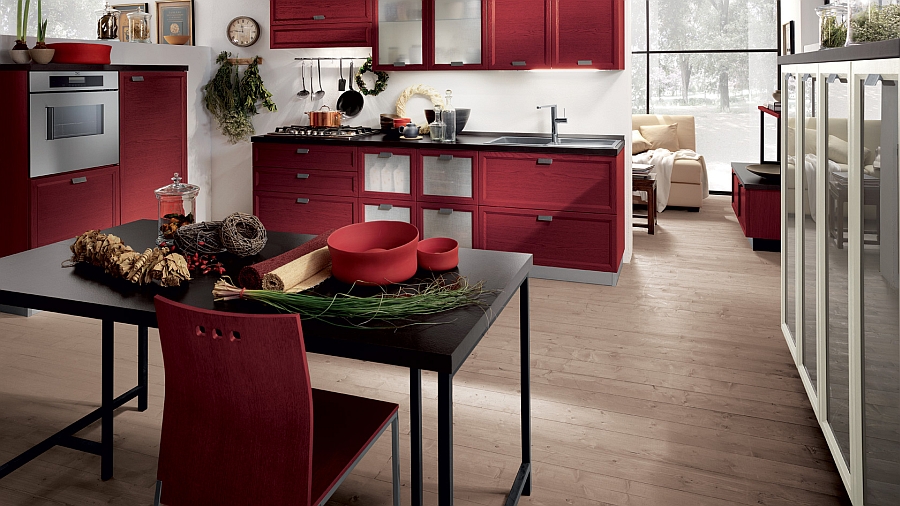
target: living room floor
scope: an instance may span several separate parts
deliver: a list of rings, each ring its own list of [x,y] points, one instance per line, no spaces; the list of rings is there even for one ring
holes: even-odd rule
[[[600,505],[828,505],[849,503],[779,328],[779,254],[751,251],[731,210],[729,196],[711,196],[698,214],[672,210],[662,213],[655,236],[635,228],[634,260],[625,266],[617,288],[541,280],[532,280],[532,375],[535,492],[523,504],[591,506]],[[100,390],[99,322],[43,312],[29,319],[0,314],[0,461],[5,461],[97,406]],[[519,463],[517,306],[514,301],[455,377],[455,503],[462,506],[503,504]],[[157,334],[151,329],[150,409],[142,414],[125,407],[116,417],[115,479],[99,481],[99,458],[57,447],[0,481],[0,505],[151,504],[155,478],[164,378]],[[408,505],[408,371],[399,368],[310,355],[311,376],[315,387],[383,399],[401,404],[403,502]],[[390,505],[390,438],[383,437],[328,504],[340,505]],[[426,504],[436,504],[436,375],[424,374]],[[135,382],[136,350],[133,327],[116,327],[116,378],[119,392]],[[97,438],[100,429],[93,425],[86,434]]]

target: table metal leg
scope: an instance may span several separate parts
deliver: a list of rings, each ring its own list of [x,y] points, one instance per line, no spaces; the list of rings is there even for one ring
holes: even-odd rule
[[[453,375],[448,373],[439,373],[438,382],[438,493],[440,506],[451,506],[453,502],[453,444],[452,383]]]
[[[142,387],[138,397],[138,411],[142,412],[147,410],[148,405],[148,378],[149,374],[148,363],[148,328],[145,326],[138,326],[138,387]]]
[[[519,305],[520,317],[521,405],[522,447],[522,462],[511,490],[506,502],[506,506],[517,506],[521,495],[530,496],[533,488],[532,479],[532,469],[531,465],[532,453],[531,403],[530,396],[530,341],[529,288],[527,277],[520,287],[520,300]]]
[[[423,453],[422,430],[422,381],[421,370],[412,368],[410,372],[410,440],[411,445],[410,456],[411,474],[410,478],[411,504],[415,506],[422,506],[424,502],[423,477]]]
[[[101,479],[105,481],[113,477],[113,444],[114,380],[114,324],[113,320],[103,319],[102,324],[102,385],[101,408]]]

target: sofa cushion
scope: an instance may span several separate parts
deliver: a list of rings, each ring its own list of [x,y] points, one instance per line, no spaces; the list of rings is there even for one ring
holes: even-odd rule
[[[642,153],[651,149],[651,144],[648,140],[644,138],[638,130],[632,130],[632,154]]]
[[[673,152],[680,150],[678,139],[677,130],[677,123],[665,125],[645,125],[640,127],[640,134],[651,143],[651,149],[667,149]]]
[[[684,159],[678,159],[674,161],[671,177],[671,183],[680,183],[701,185],[703,168],[701,164],[700,160]]]

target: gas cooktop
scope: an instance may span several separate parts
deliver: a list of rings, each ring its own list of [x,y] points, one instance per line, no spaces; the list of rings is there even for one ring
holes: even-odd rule
[[[327,127],[313,127],[306,125],[291,125],[276,128],[275,132],[271,132],[267,135],[280,136],[308,137],[345,138],[350,138],[366,136],[381,133],[381,131],[373,128],[357,126]]]

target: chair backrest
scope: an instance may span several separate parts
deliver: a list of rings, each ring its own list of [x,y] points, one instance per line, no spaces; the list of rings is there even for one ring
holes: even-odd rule
[[[690,115],[663,115],[641,114],[636,114],[632,116],[632,130],[638,130],[640,126],[657,125],[666,125],[674,123],[678,123],[677,134],[680,148],[696,151],[695,128],[695,124],[694,117]]]
[[[249,315],[225,313],[194,308],[157,296],[155,301],[165,372],[165,397],[157,476],[162,483],[162,503],[172,506],[204,504],[229,505],[268,504],[309,505],[312,461],[312,394],[300,321],[298,315]]]

